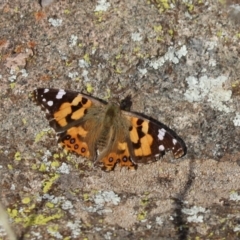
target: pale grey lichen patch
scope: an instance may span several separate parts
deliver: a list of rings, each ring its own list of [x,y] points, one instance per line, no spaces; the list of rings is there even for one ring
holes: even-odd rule
[[[45,171],[49,171],[50,170],[51,162],[52,161],[48,161],[48,158],[52,156],[52,154],[48,149],[44,154],[41,159],[45,166]]]
[[[185,214],[190,216],[188,218],[187,216],[187,221],[190,222],[200,223],[203,222],[203,215],[198,213],[204,213],[208,212],[205,208],[201,207],[194,206],[191,208],[183,208],[181,211]]]
[[[49,227],[48,226],[47,231],[48,233],[56,239],[63,239],[63,236],[56,230]]]
[[[81,232],[81,224],[80,226],[81,221],[79,220],[74,221],[76,222],[69,222],[67,223],[67,227],[69,227],[72,231],[72,235],[71,233],[72,238],[78,238]]]
[[[62,25],[62,21],[64,20],[60,19],[49,18],[48,22],[51,23],[52,26],[54,27],[58,27]]]
[[[233,120],[234,126],[240,126],[240,113],[236,113],[236,114]]]
[[[163,223],[163,221],[161,217],[156,217],[156,222],[158,225],[162,225]]]
[[[146,74],[148,73],[146,72],[148,72],[146,68],[141,68],[143,69],[139,68],[138,69],[138,70],[141,74],[142,76]]]
[[[121,199],[120,198],[119,196],[112,191],[101,191],[96,194],[96,195],[92,197],[93,202],[94,200],[94,205],[89,207],[86,207],[85,210],[89,212],[96,212],[101,215],[103,214],[112,212],[112,209],[110,208],[105,208],[105,204],[109,204],[118,205]]]
[[[234,227],[233,231],[236,232],[240,232],[240,225],[238,225]]]
[[[87,69],[86,68],[90,67],[91,64],[84,59],[80,59],[78,62],[78,66],[81,68],[83,68],[82,74],[81,74],[84,79],[84,81],[89,81],[88,74],[89,73]]]
[[[105,0],[98,0],[98,4],[95,9],[94,11],[98,12],[99,11],[107,11],[108,9],[111,5],[110,3]]]
[[[10,190],[15,191],[15,188],[16,190],[15,184],[11,184]]]
[[[0,227],[0,236],[1,238],[6,237],[7,234],[5,230],[1,224]]]
[[[93,199],[95,203],[96,204],[100,204],[111,203],[115,205],[118,205],[120,201],[120,197],[112,191],[100,191],[98,194],[97,193]]]
[[[66,163],[62,163],[62,165],[57,169],[57,173],[58,172],[65,174],[69,174],[70,172],[70,168],[69,167]]]
[[[240,195],[236,192],[234,192],[230,194],[230,200],[235,201],[240,201]]]
[[[50,201],[52,203],[56,205],[57,204],[64,201],[66,199],[63,197],[57,197],[53,195],[47,194],[45,194],[41,197],[40,195],[37,200],[40,201],[42,200],[40,199],[46,199]]]
[[[104,238],[107,240],[111,240],[112,234],[111,232],[106,232],[108,233],[104,234]]]
[[[232,20],[236,23],[240,23],[240,5],[238,4],[231,4],[229,7],[229,15]],[[237,2],[236,0],[235,2]]]
[[[72,47],[76,46],[77,44],[78,37],[75,35],[71,35],[69,42],[70,42],[69,46]]]
[[[182,46],[181,46],[179,50],[177,50],[173,47],[172,46],[168,48],[168,50],[165,54],[165,55],[159,58],[152,61],[151,60],[149,66],[155,69],[157,69],[162,66],[163,66],[164,63],[168,61],[174,63],[174,64],[178,64],[180,60],[183,56],[186,56],[188,52],[186,46],[184,45]]]
[[[36,232],[32,231],[31,234],[37,238],[34,239],[43,239],[43,236],[38,232]]]
[[[78,63],[79,67],[82,68],[88,68],[90,65],[90,63],[89,63],[83,59],[80,59]]]
[[[26,77],[24,78],[28,77],[28,73],[27,73],[26,69],[21,69],[20,72],[22,73],[22,77]]]
[[[232,92],[231,90],[227,90],[222,87],[227,80],[227,77],[223,75],[216,78],[209,77],[205,74],[203,77],[197,78],[193,76],[190,76],[186,78],[186,80],[188,84],[189,89],[184,93],[185,99],[191,102],[198,102],[202,101],[206,98],[209,103],[210,103],[211,107],[224,112],[228,113],[233,111],[232,106],[228,106],[224,103],[231,100]]]
[[[73,71],[75,72],[70,72],[68,73],[68,77],[72,79],[72,80],[78,77],[78,75],[79,75],[77,71]]]
[[[10,71],[10,75],[12,76],[8,77],[8,79],[10,82],[14,82],[17,78],[17,77],[14,70],[12,68]]]
[[[71,201],[67,200],[63,202],[62,205],[62,209],[66,210],[74,208],[73,207],[73,205]]]
[[[142,40],[142,37],[140,33],[132,33],[131,35],[131,39],[134,41],[138,42]]]

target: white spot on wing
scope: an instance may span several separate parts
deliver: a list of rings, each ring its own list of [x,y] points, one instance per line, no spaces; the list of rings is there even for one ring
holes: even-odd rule
[[[63,95],[64,95],[67,93],[62,89],[61,88],[57,94],[56,99],[62,99]]]
[[[41,100],[44,102],[46,102],[46,99],[44,98]]]
[[[159,148],[160,151],[164,151],[165,149],[166,148],[162,145],[160,145]]]
[[[161,142],[164,138],[166,131],[166,130],[162,128],[163,129],[159,129],[158,132],[158,137],[160,141],[161,139]]]
[[[49,91],[49,89],[44,89],[44,93],[50,92]]]
[[[49,107],[53,106],[53,101],[49,101],[47,102],[48,106],[51,106]]]
[[[172,139],[173,144],[176,145],[177,144],[177,140],[176,139]]]

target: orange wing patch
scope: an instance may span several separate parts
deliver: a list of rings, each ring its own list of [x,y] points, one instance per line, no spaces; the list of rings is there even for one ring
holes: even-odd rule
[[[69,122],[66,118],[67,116],[71,115],[71,120],[75,120],[79,119],[83,117],[87,108],[91,107],[92,103],[91,101],[87,99],[80,95],[78,95],[71,101],[73,102],[66,102],[61,105],[58,111],[53,114],[54,118],[61,127],[65,127]],[[74,107],[76,107],[78,108],[74,111],[73,112]]]
[[[134,117],[131,117],[130,119],[132,126],[130,130],[130,140],[132,141],[134,148],[134,155],[138,157],[144,157],[152,155],[151,146],[153,142],[153,137],[148,133],[149,129],[149,121]]]
[[[87,143],[83,141],[81,141],[81,137],[83,140],[86,136],[88,132],[83,129],[84,128],[80,126],[78,127],[73,127],[67,130],[63,137],[61,139],[60,145],[62,145],[65,149],[69,151],[74,152],[85,157],[90,157],[90,152]]]
[[[126,142],[119,142],[117,151],[114,151],[110,153],[106,156],[101,159],[100,161],[103,163],[105,172],[106,171],[110,171],[113,170],[117,163],[119,163],[120,167],[126,167],[131,170],[135,170],[136,169],[136,165],[131,161],[129,150]]]

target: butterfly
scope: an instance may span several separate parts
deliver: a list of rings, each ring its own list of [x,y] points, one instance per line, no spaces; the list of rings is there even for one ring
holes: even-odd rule
[[[108,103],[104,101],[82,93],[60,89],[54,89],[40,88],[33,91],[33,99],[38,104],[46,111],[50,126],[56,131],[60,145],[67,150],[91,159],[95,163],[101,166],[104,171],[112,171],[118,163],[122,167],[126,167],[130,169],[136,169],[138,163],[147,163],[155,161],[164,155],[166,151],[172,151],[174,157],[179,158],[186,154],[186,146],[182,139],[176,135],[173,131],[163,124],[142,114],[128,111],[129,103],[129,96],[119,105],[115,103]]]

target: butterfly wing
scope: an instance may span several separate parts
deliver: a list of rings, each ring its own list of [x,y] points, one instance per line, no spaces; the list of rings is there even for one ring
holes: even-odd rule
[[[68,91],[61,89],[48,89],[41,88],[34,90],[33,95],[34,100],[47,112],[47,117],[49,121],[50,126],[57,132],[59,139],[60,144],[66,149],[86,157],[90,157],[95,158],[96,152],[94,138],[91,138],[92,134],[91,133],[92,130],[88,121],[87,121],[89,112],[95,113],[97,114],[99,110],[105,104],[97,100],[86,95],[76,92],[72,91]]]
[[[163,124],[153,119],[148,119],[139,114],[140,115],[130,112],[122,111],[131,124],[131,126],[129,129],[129,135],[130,139],[129,148],[132,155],[132,159],[137,163],[141,162],[144,163],[154,161],[158,157],[160,157],[164,155],[166,151],[172,151],[174,157],[179,158],[183,156],[186,152],[186,148],[185,144],[181,138],[177,136],[175,132]]]

